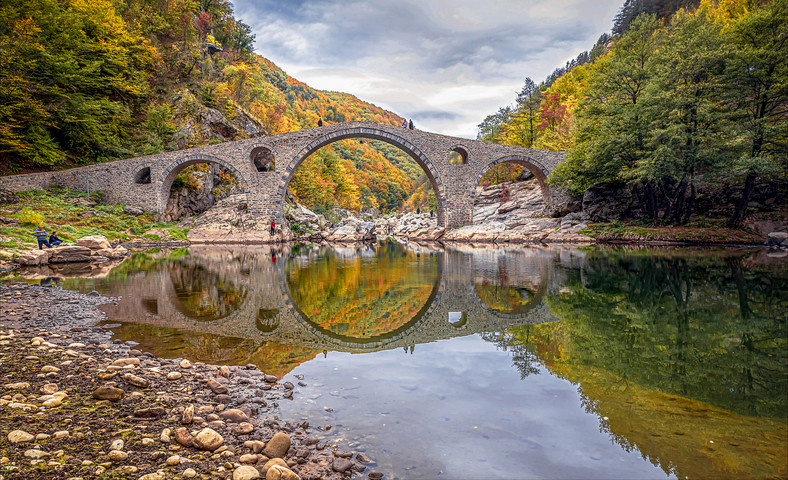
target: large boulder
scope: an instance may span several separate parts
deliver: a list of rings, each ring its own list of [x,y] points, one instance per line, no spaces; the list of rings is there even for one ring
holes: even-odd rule
[[[91,254],[92,254],[91,249],[83,246],[62,246],[58,247],[53,247],[50,251],[49,263],[61,263],[84,262],[92,261]]]
[[[91,250],[111,249],[112,247],[106,237],[102,235],[91,235],[89,236],[85,236],[78,239],[75,242],[77,246],[86,247]]]
[[[772,232],[769,233],[766,241],[766,245],[770,247],[788,247],[788,233],[784,232]]]
[[[339,242],[354,242],[372,240],[376,238],[375,233],[376,225],[371,222],[364,222],[354,219],[346,219],[340,222],[337,227],[331,230],[324,235],[325,240]]]
[[[590,186],[584,194],[582,202],[582,212],[594,222],[608,222],[642,217],[642,210],[630,186],[624,185],[601,183],[597,183]]]
[[[562,217],[569,214],[582,211],[583,205],[583,197],[575,197],[567,193],[566,189],[558,187],[551,187],[551,197],[548,203],[552,211],[552,216],[557,217]]]
[[[50,248],[45,250],[30,250],[19,255],[15,260],[18,263],[23,266],[35,266],[48,265],[51,252]]]
[[[325,220],[321,223],[320,216],[300,204],[286,204],[285,209],[285,216],[287,220],[304,226],[315,231],[319,230],[321,226],[325,226]]]

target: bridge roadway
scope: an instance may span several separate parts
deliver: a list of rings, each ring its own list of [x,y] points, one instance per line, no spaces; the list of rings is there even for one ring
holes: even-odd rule
[[[565,157],[565,153],[502,145],[365,122],[348,122],[292,132],[121,160],[61,171],[0,177],[0,188],[17,191],[58,185],[84,191],[89,183],[91,190],[101,191],[105,199],[153,211],[165,212],[172,184],[177,174],[187,166],[198,163],[214,163],[233,172],[243,188],[250,213],[286,224],[283,209],[287,188],[294,173],[303,160],[323,146],[346,138],[363,138],[385,141],[405,151],[423,168],[436,194],[438,225],[448,227],[471,224],[473,199],[476,186],[484,173],[494,166],[507,161],[523,165],[531,171],[539,182],[548,205],[553,197],[544,180]],[[454,153],[464,160],[463,164],[448,163]]]
[[[199,267],[179,273],[174,269],[162,268],[130,276],[126,283],[107,294],[124,296],[117,304],[103,307],[111,319],[221,336],[302,346],[317,350],[338,351],[357,353],[390,349],[483,332],[504,331],[516,326],[556,321],[544,300],[560,274],[554,267],[559,255],[557,250],[535,247],[524,247],[519,259],[509,251],[507,257],[491,255],[487,259],[456,250],[437,253],[437,275],[429,298],[417,315],[388,332],[381,332],[368,338],[351,337],[338,334],[313,321],[295,304],[286,279],[287,252],[278,253],[277,263],[272,263],[269,250],[250,247],[191,247],[183,262],[195,262]],[[188,297],[178,278],[191,278],[203,289],[209,285],[234,285],[212,301],[232,297],[241,299],[240,304],[221,312],[221,318],[203,319],[181,301]],[[485,282],[496,284],[501,283],[526,288],[533,293],[527,303],[511,313],[501,313],[487,306],[478,295],[476,286]],[[355,255],[366,253],[358,250]]]

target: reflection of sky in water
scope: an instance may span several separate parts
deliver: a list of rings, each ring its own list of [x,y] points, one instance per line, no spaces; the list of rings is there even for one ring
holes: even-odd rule
[[[308,387],[299,387],[294,402],[281,402],[284,417],[308,418],[315,425],[326,423],[334,426],[333,433],[364,450],[384,473],[399,472],[398,478],[605,478],[666,478],[663,472],[642,459],[637,452],[628,453],[599,431],[599,417],[585,413],[575,386],[551,375],[544,370],[521,381],[517,369],[512,367],[510,354],[475,335],[416,346],[414,355],[398,350],[361,355],[330,353],[326,359],[320,357],[296,368],[290,374],[304,374]],[[328,414],[323,407],[334,408]]]

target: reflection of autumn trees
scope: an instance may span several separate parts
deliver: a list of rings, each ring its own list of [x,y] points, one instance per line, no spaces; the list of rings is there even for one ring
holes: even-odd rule
[[[378,247],[374,258],[342,258],[330,249],[323,249],[318,256],[307,265],[301,265],[297,262],[289,262],[287,266],[287,280],[291,294],[296,305],[315,324],[339,335],[358,338],[372,338],[397,329],[412,320],[429,299],[437,277],[437,257],[419,257],[394,243],[384,243]]]
[[[739,256],[648,255],[615,251],[606,251],[590,255],[581,275],[579,271],[572,272],[563,291],[548,298],[551,310],[563,320],[553,324],[518,327],[503,335],[488,337],[503,347],[529,350],[558,375],[577,366],[593,366],[618,376],[622,382],[699,400],[747,415],[784,416],[788,401],[784,394],[788,389],[786,341],[788,322],[788,275],[783,271],[747,270]],[[534,359],[521,355],[532,364]]]

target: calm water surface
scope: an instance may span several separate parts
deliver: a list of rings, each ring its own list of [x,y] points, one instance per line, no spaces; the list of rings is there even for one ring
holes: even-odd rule
[[[60,277],[65,287],[123,297],[118,304],[105,307],[117,339],[140,343],[138,348],[164,356],[231,364],[255,363],[263,370],[297,383],[302,376],[307,387],[298,387],[293,400],[280,403],[281,418],[333,426],[329,433],[342,449],[364,451],[389,478],[785,478],[788,474],[788,274],[785,261],[767,257],[763,251],[734,249],[586,249],[534,247],[430,247],[386,242],[367,247],[218,248],[206,247],[137,253],[118,266],[82,271],[22,270],[27,279]]]

